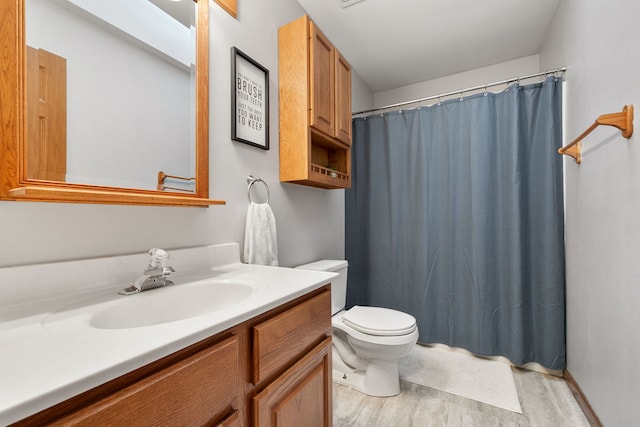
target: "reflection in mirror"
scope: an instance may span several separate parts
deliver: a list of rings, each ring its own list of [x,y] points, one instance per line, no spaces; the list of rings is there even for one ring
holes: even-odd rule
[[[158,172],[190,179],[176,180],[165,186],[165,191],[194,192],[196,171],[195,67],[196,19],[195,3],[191,0],[172,2],[168,0],[26,0],[25,12],[27,54],[26,105],[26,167],[28,179],[125,188],[153,190],[158,189]]]

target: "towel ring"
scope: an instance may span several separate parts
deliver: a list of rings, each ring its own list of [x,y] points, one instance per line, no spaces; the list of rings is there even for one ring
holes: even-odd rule
[[[247,190],[248,198],[250,202],[254,202],[253,201],[251,197],[251,189],[253,185],[257,182],[261,182],[266,187],[267,193],[267,200],[263,203],[269,203],[270,199],[270,190],[268,185],[263,179],[250,175],[247,177],[247,181],[248,185]]]

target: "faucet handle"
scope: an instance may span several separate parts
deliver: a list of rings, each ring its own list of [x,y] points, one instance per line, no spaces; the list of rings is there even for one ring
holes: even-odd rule
[[[171,267],[165,265],[169,255],[166,251],[158,248],[154,248],[149,251],[150,259],[147,267],[144,274],[148,276],[157,276],[162,275],[166,276],[176,271]]]
[[[153,248],[148,251],[150,258],[149,263],[149,267],[154,269],[158,268],[162,268],[165,266],[166,262],[169,257],[168,253],[162,249],[157,248]]]

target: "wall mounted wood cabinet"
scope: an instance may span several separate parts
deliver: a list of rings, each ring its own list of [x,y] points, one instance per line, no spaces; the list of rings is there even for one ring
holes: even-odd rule
[[[331,310],[330,286],[328,285],[292,301],[102,385],[16,423],[11,427],[43,425],[59,426],[92,425],[206,425],[222,427],[259,426],[273,426],[276,419],[279,426],[303,425],[313,427],[330,427],[332,423]]]
[[[280,180],[283,181],[324,188],[349,188],[351,184],[351,66],[309,18],[305,15],[279,29],[279,94],[280,146]]]

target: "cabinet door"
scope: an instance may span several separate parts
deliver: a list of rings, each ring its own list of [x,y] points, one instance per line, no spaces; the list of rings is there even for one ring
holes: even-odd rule
[[[311,75],[310,82],[310,125],[330,136],[334,136],[335,95],[334,97],[335,73],[335,62],[334,47],[330,42],[317,28],[311,21],[310,24],[310,60],[311,64],[310,71]]]
[[[27,124],[26,131],[28,151],[27,156],[27,170],[28,178],[50,180],[63,182],[66,180],[67,150],[67,68],[66,59],[45,50],[27,46]]]
[[[252,399],[253,407],[254,425],[262,427],[289,427],[294,426],[317,427],[332,427],[331,338],[326,339],[256,396]]]
[[[335,103],[335,137],[347,145],[351,145],[352,116],[351,101],[351,69],[350,65],[336,48],[335,53]]]

